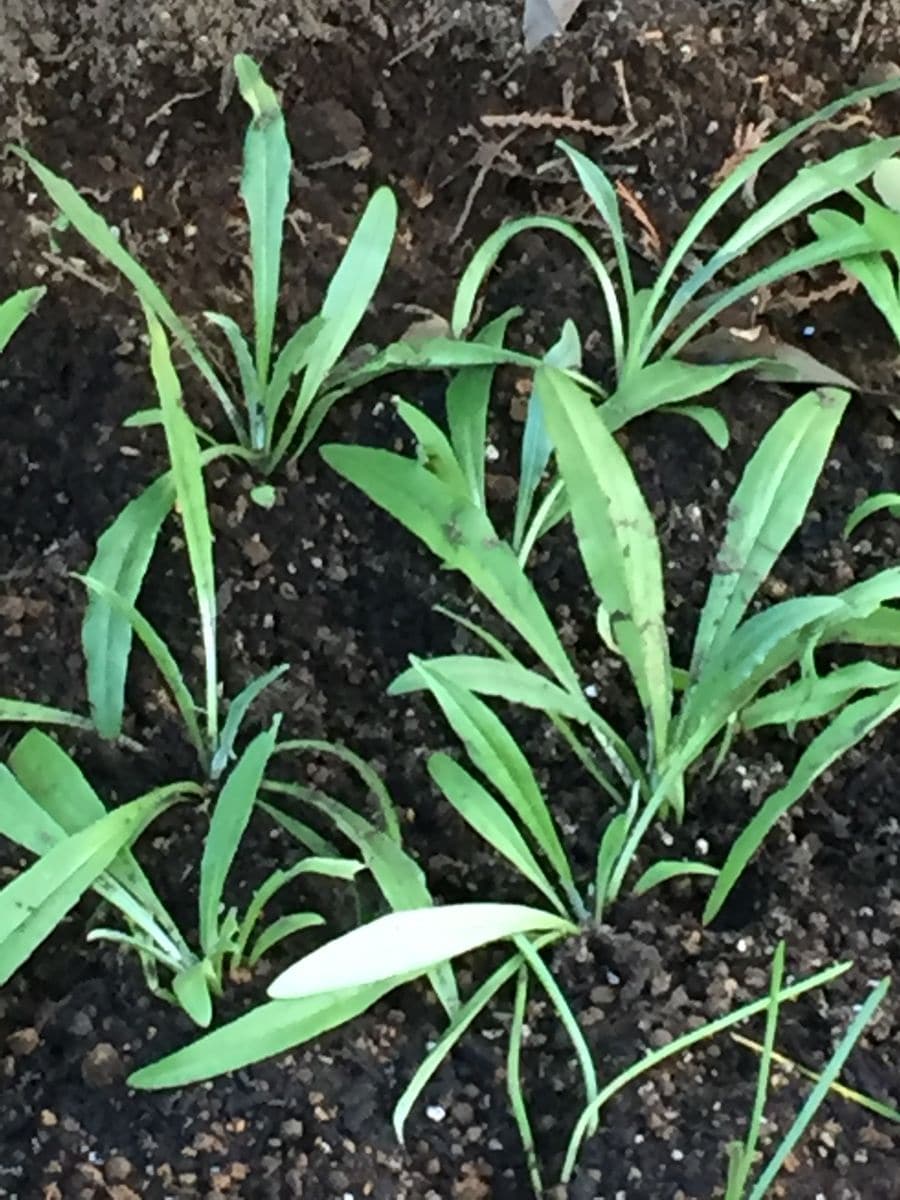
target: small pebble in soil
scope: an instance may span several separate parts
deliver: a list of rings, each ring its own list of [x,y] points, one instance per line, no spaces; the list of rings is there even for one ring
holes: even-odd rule
[[[431,1105],[426,1108],[426,1115],[430,1121],[439,1122],[444,1120],[446,1116],[446,1111],[441,1105]]]
[[[19,1057],[30,1055],[38,1046],[40,1039],[38,1032],[32,1027],[27,1027],[10,1034],[7,1039],[7,1045],[14,1056]]]
[[[124,1075],[125,1069],[117,1049],[109,1043],[99,1043],[84,1056],[81,1065],[81,1072],[84,1082],[90,1086],[101,1088],[109,1086]]]

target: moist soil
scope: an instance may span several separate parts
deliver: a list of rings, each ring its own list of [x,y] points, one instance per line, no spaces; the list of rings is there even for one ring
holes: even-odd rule
[[[559,133],[596,156],[639,197],[665,246],[683,225],[749,123],[786,124],[858,83],[896,69],[896,0],[740,3],[638,0],[582,5],[564,39],[524,55],[518,3],[200,1],[178,5],[6,1],[0,20],[4,130],[98,201],[184,315],[214,307],[246,319],[249,290],[244,218],[236,193],[245,114],[225,65],[237,49],[256,53],[282,95],[298,166],[284,279],[284,330],[315,309],[366,194],[381,181],[396,188],[403,215],[390,270],[364,333],[384,342],[430,312],[448,313],[454,281],[475,244],[506,217],[544,210],[592,224],[590,212],[552,145]],[[390,1131],[390,1109],[442,1022],[424,989],[407,988],[320,1042],[211,1083],[157,1094],[130,1091],[124,1075],[192,1037],[186,1018],[148,993],[134,960],[83,938],[95,912],[83,903],[0,996],[0,1194],[14,1198],[261,1197],[511,1200],[531,1193],[504,1086],[510,994],[466,1037],[428,1088],[400,1148]],[[291,665],[256,715],[282,714],[289,733],[348,742],[386,777],[437,899],[529,899],[432,793],[424,761],[452,739],[425,703],[384,696],[409,653],[439,653],[464,644],[433,604],[471,605],[473,599],[394,524],[331,474],[314,451],[276,479],[279,500],[269,513],[248,502],[249,477],[221,464],[210,473],[227,693],[277,662]],[[783,937],[794,977],[852,959],[845,977],[783,1011],[778,1047],[811,1069],[820,1067],[873,981],[890,974],[900,942],[900,750],[895,726],[886,726],[827,774],[772,834],[713,930],[700,925],[704,889],[686,881],[622,904],[552,958],[606,1081],[650,1048],[765,992],[773,947]],[[3,357],[0,462],[1,693],[84,710],[78,572],[113,514],[162,468],[158,439],[120,424],[151,397],[134,299],[72,235],[49,236],[50,207],[12,159],[3,163],[4,293],[40,278],[51,291]],[[864,384],[867,395],[850,407],[804,525],[766,585],[764,600],[842,587],[898,560],[897,526],[877,518],[844,542],[842,520],[867,493],[900,486],[897,424],[885,403],[896,391],[896,349],[860,296],[815,296],[835,280],[795,281],[767,300],[766,323]],[[756,1057],[724,1034],[642,1077],[611,1101],[568,1191],[573,1200],[700,1200],[722,1194],[728,1142],[744,1133],[753,1098]],[[790,397],[789,389],[741,382],[716,399],[731,423],[732,445],[721,453],[685,422],[656,414],[623,434],[664,536],[675,652],[684,660],[730,493],[753,446]],[[771,1194],[799,1199],[879,1200],[900,1195],[900,1132],[885,1120],[834,1097],[826,1102]],[[740,738],[715,780],[694,779],[684,826],[651,838],[646,852],[721,860],[736,832],[797,759],[801,741],[764,734]],[[485,315],[522,303],[521,344],[546,347],[567,315],[577,316],[598,373],[610,367],[590,282],[562,245],[531,235],[516,243],[491,285]],[[137,652],[128,692],[130,749],[64,736],[97,789],[113,803],[195,770],[151,667]],[[533,574],[610,719],[626,729],[637,717],[622,669],[599,654],[588,593],[570,534],[559,530],[542,547]],[[582,1096],[571,1049],[544,1001],[531,1002],[524,1077],[545,1178],[552,1185]],[[142,861],[184,930],[191,930],[204,815],[183,807],[159,822],[138,846]],[[514,726],[557,806],[583,871],[605,810],[561,747],[518,715]],[[142,602],[183,659],[197,643],[183,553],[173,531],[152,565]],[[884,1101],[900,1103],[900,1002],[890,993],[845,1069],[846,1082]],[[383,387],[341,404],[328,421],[324,439],[405,446]],[[812,137],[760,187],[869,131],[897,132],[900,110],[888,100]],[[503,520],[516,435],[516,376],[500,376],[496,399],[491,487]],[[260,820],[245,841],[234,901],[297,852]],[[220,1002],[223,1021],[252,1005],[292,952],[291,942]],[[787,1128],[808,1089],[788,1072],[776,1071],[765,1139]],[[353,804],[370,803],[352,778],[323,760],[297,763],[296,772]],[[412,377],[389,385],[438,414],[442,385]],[[352,919],[333,888],[324,903],[336,930]],[[468,988],[496,961],[487,953],[461,967]],[[205,413],[202,389],[186,370],[187,404]],[[635,254],[651,255],[635,224]],[[7,850],[3,879],[21,865]]]

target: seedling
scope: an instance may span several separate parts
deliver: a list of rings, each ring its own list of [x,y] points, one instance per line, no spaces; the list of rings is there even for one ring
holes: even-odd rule
[[[796,382],[824,383],[821,365],[792,347],[763,356],[726,354],[709,363],[686,361],[690,344],[726,310],[786,277],[866,251],[889,248],[894,231],[871,227],[865,230],[849,224],[824,227],[818,240],[787,253],[763,268],[716,289],[714,285],[768,235],[832,197],[862,183],[900,149],[900,137],[872,141],[841,152],[824,162],[804,167],[770,199],[754,209],[720,247],[707,257],[700,245],[711,224],[733,197],[744,192],[766,164],[819,122],[827,122],[845,108],[897,88],[897,79],[849,94],[766,141],[726,176],[699,208],[676,241],[650,288],[638,288],[632,269],[623,214],[616,188],[601,166],[564,142],[558,143],[603,222],[613,245],[614,266],[609,267],[594,244],[573,224],[554,216],[525,217],[503,224],[475,252],[459,283],[450,328],[460,338],[470,329],[484,282],[506,246],[521,233],[532,230],[560,235],[577,248],[597,282],[610,333],[613,382],[601,411],[610,432],[640,415],[662,407],[695,419],[720,444],[727,439],[727,428],[716,412],[693,402],[743,371]],[[529,404],[522,451],[513,546],[524,560],[539,537],[567,514],[569,504],[558,479],[533,513],[536,485],[549,463],[552,450],[542,415],[543,399],[536,385]],[[567,321],[560,342],[543,360],[551,366],[580,366],[579,331]]]
[[[46,292],[46,287],[34,287],[19,291],[0,303],[0,354],[5,349],[14,334],[25,319],[29,315],[34,311]]]
[[[323,839],[318,847],[323,853],[308,855],[286,869],[274,870],[254,893],[243,914],[222,905],[226,885],[276,743],[278,720],[251,741],[229,774],[214,803],[198,871],[199,950],[192,950],[128,847],[150,820],[176,801],[203,795],[202,787],[187,781],[159,789],[110,812],[72,758],[44,733],[32,729],[15,745],[6,766],[0,767],[0,833],[40,857],[0,893],[0,912],[15,904],[34,903],[36,914],[25,923],[11,922],[0,944],[0,982],[5,982],[90,887],[125,919],[127,929],[93,928],[87,939],[113,941],[137,952],[152,990],[182,1007],[199,1026],[209,1025],[215,997],[222,993],[226,976],[245,966],[251,968],[281,940],[325,922],[321,914],[303,910],[264,923],[264,910],[284,887],[305,874],[352,882],[364,863],[332,852]],[[161,986],[160,970],[171,978]]]
[[[581,556],[597,599],[596,622],[600,638],[629,670],[647,722],[643,755],[591,706],[556,629],[511,546],[500,538],[485,510],[471,498],[460,456],[438,427],[416,413],[421,462],[363,447],[328,446],[322,451],[329,463],[410,529],[450,568],[460,570],[530,648],[544,672],[525,666],[506,644],[469,621],[463,623],[484,640],[493,655],[456,655],[413,664],[390,688],[395,694],[429,688],[479,771],[502,796],[502,803],[465,768],[441,753],[431,759],[431,774],[459,813],[560,911],[583,921],[590,908],[530,766],[508,730],[480,696],[495,697],[545,713],[614,804],[614,812],[599,839],[592,909],[597,916],[619,895],[643,838],[658,814],[682,818],[687,774],[720,735],[727,737],[720,758],[742,721],[792,724],[808,718],[838,713],[802,754],[788,781],[754,816],[719,873],[704,915],[710,921],[774,822],[833,761],[900,707],[900,675],[861,663],[853,674],[818,675],[814,651],[833,641],[900,644],[897,611],[885,603],[900,595],[900,569],[887,570],[834,596],[792,598],[746,617],[755,594],[802,519],[849,395],[827,388],[804,395],[781,416],[753,454],[731,503],[729,517],[687,670],[673,669],[666,625],[662,555],[651,514],[622,451],[587,394],[560,371],[546,366],[536,376],[546,424],[570,501]],[[707,862],[654,863],[636,884],[640,891],[683,873],[718,875]],[[802,668],[801,680],[755,702],[764,686],[793,667]],[[537,846],[552,875],[533,856]]]

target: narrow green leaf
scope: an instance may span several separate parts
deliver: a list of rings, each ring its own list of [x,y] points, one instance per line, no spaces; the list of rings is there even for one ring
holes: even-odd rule
[[[714,876],[718,875],[718,869],[706,863],[686,860],[659,860],[644,872],[635,884],[633,890],[635,895],[642,895],[653,888],[672,879],[691,875]]]
[[[258,799],[257,806],[260,810],[265,812],[282,828],[312,854],[325,857],[332,856],[338,856],[339,852],[337,847],[322,837],[314,830],[310,826],[264,800]]]
[[[664,601],[661,554],[652,516],[625,457],[586,394],[557,370],[543,367],[539,373],[548,428],[556,449],[557,463],[569,495],[581,556],[596,595],[608,613],[614,641],[627,662],[651,726],[655,754],[661,758],[665,753],[673,694]]]
[[[524,538],[534,499],[552,455],[553,445],[547,430],[536,377],[529,397],[526,421],[522,439],[518,488],[514,522],[513,546],[518,552]],[[561,368],[581,368],[582,350],[577,327],[571,320],[567,319],[558,340],[543,357],[544,364]]]
[[[389,188],[381,187],[372,195],[327,290],[320,313],[324,324],[308,353],[308,362],[296,401],[285,428],[271,455],[271,465],[277,464],[290,451],[301,423],[330,372],[337,363],[363,317],[383,275],[394,239],[397,216],[396,200]]]
[[[366,761],[343,744],[319,739],[302,738],[289,740],[278,745],[278,752],[307,752],[334,757],[352,769],[377,802],[385,831],[398,843],[402,842],[400,820],[396,806],[387,787],[381,778]]]
[[[206,686],[206,729],[211,754],[218,743],[218,683],[216,637],[216,593],[213,560],[213,539],[206,499],[201,453],[194,429],[183,408],[181,387],[172,363],[165,332],[152,311],[145,307],[151,347],[151,367],[160,402],[169,457],[196,595],[204,650]]]
[[[614,351],[618,363],[624,354],[624,334],[618,297],[610,274],[602,258],[590,241],[573,225],[563,219],[549,216],[537,216],[509,221],[491,234],[475,251],[458,284],[451,319],[451,329],[455,337],[462,337],[471,323],[478,294],[483,284],[500,255],[512,239],[522,232],[540,230],[557,233],[573,244],[587,261],[597,280],[610,321]]]
[[[756,700],[741,713],[740,722],[742,729],[754,729],[769,725],[782,724],[790,727],[802,721],[818,719],[829,714],[851,699],[859,691],[885,688],[900,683],[900,671],[890,669],[873,662],[863,661],[835,669],[822,676],[816,675],[801,678],[794,683],[770,693]]]
[[[474,504],[463,501],[422,465],[385,451],[356,446],[328,445],[321,450],[325,461],[410,530],[450,569],[459,570],[525,640],[565,689],[579,692],[579,682],[553,624],[509,544],[499,539],[487,515]]]
[[[726,420],[720,412],[712,408],[698,405],[679,405],[662,411],[670,414],[684,417],[696,423],[719,450],[726,450],[730,441],[730,431]]]
[[[109,609],[128,623],[129,628],[135,633],[159,671],[171,693],[190,739],[205,769],[208,765],[208,753],[199,722],[196,706],[172,652],[152,625],[132,604],[100,580],[74,573],[72,577],[79,580],[94,595],[100,598]]]
[[[51,200],[97,253],[129,281],[143,304],[162,322],[183,348],[217,397],[239,440],[244,443],[246,439],[242,424],[228,392],[187,327],[177,315],[160,289],[144,269],[123,247],[117,235],[102,216],[92,208],[69,182],[56,175],[21,147],[13,146],[12,151],[22,159],[39,180]]]
[[[274,1001],[263,1004],[189,1045],[133,1073],[126,1081],[130,1087],[149,1090],[183,1086],[230,1072],[285,1052],[340,1026],[363,1012],[403,981],[394,979],[374,986],[292,1001]]]
[[[451,726],[462,742],[471,761],[499,791],[550,862],[560,880],[571,885],[573,877],[567,855],[559,838],[553,818],[526,758],[500,718],[477,696],[456,684],[420,660],[411,659],[437,701]]]
[[[468,482],[448,439],[439,426],[422,411],[395,396],[394,403],[397,413],[414,435],[417,442],[417,459],[452,491],[462,497],[467,497],[469,490]]]
[[[515,661],[507,661],[489,656],[460,654],[436,657],[428,660],[426,666],[454,684],[478,695],[492,696],[545,713],[556,713],[583,723],[590,723],[594,715],[587,701],[582,701],[545,677]],[[418,668],[410,667],[393,680],[387,690],[389,695],[403,695],[422,690],[426,685]]]
[[[614,867],[625,844],[631,822],[628,812],[622,812],[613,816],[606,826],[599,844],[595,872],[595,912],[598,921],[602,919],[604,910],[610,898],[608,894],[610,881]]]
[[[728,523],[696,634],[690,672],[696,677],[706,659],[717,654],[737,627],[759,587],[802,520],[849,399],[849,393],[826,388],[806,394],[789,407],[769,429],[752,457],[730,502]]]
[[[516,952],[498,968],[492,974],[460,1008],[440,1037],[419,1065],[396,1105],[393,1114],[393,1125],[398,1141],[404,1144],[406,1121],[419,1096],[451,1050],[494,997],[521,966],[522,956]]]
[[[635,418],[660,408],[682,403],[708,393],[721,386],[741,372],[750,370],[761,360],[752,358],[736,362],[710,365],[693,363],[672,359],[661,359],[645,366],[637,373],[628,377],[598,410],[609,432],[615,432]]]
[[[84,730],[94,730],[94,723],[90,719],[63,709],[37,703],[2,697],[0,701],[0,722],[26,723],[64,726]]]
[[[865,1028],[886,996],[890,986],[890,980],[886,978],[880,981],[859,1009],[797,1117],[750,1193],[748,1200],[763,1200],[770,1192],[773,1182],[824,1100]]]
[[[703,913],[704,924],[714,919],[750,860],[783,814],[802,796],[829,766],[900,708],[900,684],[855,701],[845,707],[831,723],[813,740],[800,757],[786,784],[766,800],[735,841],[723,865]]]
[[[884,205],[895,212],[900,213],[900,158],[894,157],[880,162],[873,172],[872,183],[877,194]]]
[[[225,314],[206,310],[203,315],[212,324],[222,330],[228,341],[238,367],[247,413],[247,422],[251,437],[251,444],[256,450],[261,448],[257,443],[259,439],[260,423],[261,386],[253,359],[245,337],[236,322]]]
[[[0,303],[0,354],[5,349],[14,334],[22,323],[37,307],[40,301],[46,293],[46,287],[39,286],[18,291]]]
[[[280,717],[276,718],[269,730],[258,734],[247,747],[225,781],[214,807],[204,844],[200,867],[199,911],[200,923],[200,942],[205,954],[212,955],[219,937],[219,912],[226,880],[250,817],[268,762],[275,748]]]
[[[481,509],[486,508],[485,479],[485,457],[487,438],[487,417],[496,365],[459,368],[446,391],[446,414],[451,443],[458,463],[468,483],[470,500]],[[521,314],[522,309],[509,310],[485,326],[475,337],[474,342],[492,348],[503,347],[509,323]]]
[[[234,60],[234,68],[241,94],[254,115],[245,138],[241,194],[247,210],[250,226],[250,242],[253,280],[257,378],[261,392],[268,382],[273,333],[278,300],[283,223],[288,201],[291,156],[283,116],[274,91],[264,80],[257,64],[246,54],[237,54]]]
[[[287,664],[282,664],[271,669],[247,684],[230,703],[228,713],[224,723],[218,745],[211,761],[210,772],[212,779],[217,779],[225,769],[234,756],[234,745],[245,717],[255,701],[268,686],[279,678],[289,669]]]
[[[252,969],[266,953],[281,941],[297,932],[325,924],[325,918],[318,913],[308,912],[282,916],[274,921],[262,931],[256,940],[248,958],[248,964]]]
[[[125,602],[133,606],[136,602],[163,523],[175,500],[175,483],[167,472],[127,504],[100,537],[87,575],[118,594]],[[123,611],[112,606],[97,592],[91,591],[82,628],[82,644],[86,662],[86,680],[88,697],[97,731],[104,738],[115,738],[121,733],[127,672],[132,640],[132,625]]]
[[[513,821],[502,807],[486,789],[467,771],[446,754],[438,753],[431,756],[428,762],[429,774],[458,813],[478,834],[512,864],[517,871],[536,887],[561,915],[567,914],[565,907]]]
[[[310,352],[325,323],[321,316],[315,316],[297,329],[282,347],[275,361],[269,382],[264,394],[263,403],[267,436],[271,440],[277,419],[285,396],[294,378],[307,364]]]
[[[390,978],[419,972],[485,944],[523,933],[557,932],[560,936],[576,932],[576,926],[554,914],[520,905],[487,903],[465,903],[396,912],[381,917],[326,944],[291,966],[274,980],[268,990],[273,999],[296,999],[345,988],[383,982]]]
[[[172,796],[150,793],[119,808],[53,847],[0,892],[0,983],[5,983],[45,939],[121,851],[128,846],[155,817],[173,802]]]

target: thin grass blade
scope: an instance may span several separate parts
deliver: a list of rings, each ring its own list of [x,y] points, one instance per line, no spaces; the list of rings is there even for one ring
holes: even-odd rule
[[[723,865],[703,913],[704,924],[715,918],[746,866],[780,818],[834,762],[900,709],[900,684],[851,703],[813,740],[800,757],[786,784],[766,800],[735,841]]]
[[[288,202],[291,156],[283,116],[275,92],[265,81],[257,64],[246,54],[237,54],[234,60],[234,69],[241,95],[252,111],[253,117],[245,138],[241,193],[249,217],[251,257],[253,276],[256,374],[260,396],[268,383],[275,319],[278,301],[283,225]],[[256,449],[264,446],[264,429],[257,427]]]
[[[214,807],[204,844],[200,867],[199,908],[200,943],[205,954],[211,955],[219,939],[219,913],[227,877],[250,818],[269,760],[275,749],[280,718],[276,718],[270,729],[257,735],[247,747],[226,780]]]
[[[169,457],[196,595],[204,651],[206,728],[209,752],[213,754],[218,742],[218,681],[216,635],[217,604],[213,558],[213,536],[208,512],[203,474],[203,461],[194,429],[183,408],[181,387],[172,363],[165,332],[151,310],[145,308],[151,347],[151,367],[160,402]]]
[[[289,669],[287,664],[282,664],[271,669],[247,684],[231,702],[221,733],[218,746],[212,758],[210,769],[211,779],[216,780],[234,757],[234,745],[246,716],[253,704],[267,687],[278,679]]]
[[[175,482],[167,472],[127,504],[100,537],[87,575],[118,595],[130,606],[136,603],[161,528],[175,500]],[[132,625],[123,612],[110,604],[97,592],[91,591],[82,628],[82,645],[85,657],[87,691],[95,726],[102,737],[110,739],[120,736],[124,711],[125,689],[133,632]]]

